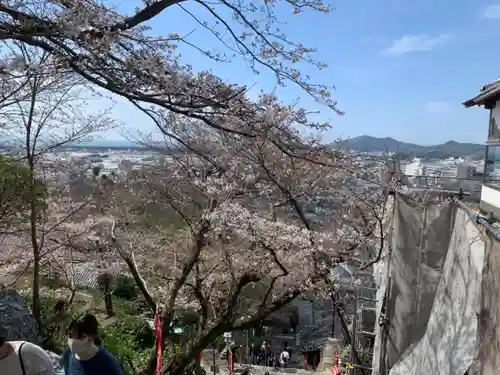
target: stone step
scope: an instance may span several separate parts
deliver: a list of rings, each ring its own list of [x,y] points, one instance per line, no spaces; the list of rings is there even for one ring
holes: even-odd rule
[[[310,370],[291,368],[278,368],[276,369],[272,367],[262,366],[257,366],[255,365],[251,366],[239,365],[235,365],[233,374],[240,374],[248,367],[250,371],[250,375],[264,375],[267,371],[269,375],[286,374],[307,375],[318,374],[318,372],[314,372]],[[220,368],[220,374],[228,374],[229,372],[227,368]],[[207,371],[207,375],[213,374],[213,372],[211,373]]]

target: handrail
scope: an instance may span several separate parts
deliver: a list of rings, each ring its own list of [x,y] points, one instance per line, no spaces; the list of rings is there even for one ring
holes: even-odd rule
[[[488,182],[500,182],[500,177],[484,176],[480,176],[458,177],[453,176],[431,175],[409,175],[403,174],[400,176],[404,177],[415,178],[428,178],[430,179],[435,178],[443,180],[469,181]]]
[[[481,214],[473,210],[463,202],[459,198],[458,196],[451,196],[451,200],[455,203],[468,214],[470,218],[478,224],[482,225],[488,233],[492,235],[495,239],[500,241],[500,231],[492,226],[485,217]]]

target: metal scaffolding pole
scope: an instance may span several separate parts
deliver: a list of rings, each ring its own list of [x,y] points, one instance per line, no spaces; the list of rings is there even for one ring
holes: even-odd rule
[[[371,364],[368,366],[357,364],[354,357],[354,350],[355,352],[367,355],[373,359],[373,351],[371,350],[367,351],[360,347],[360,338],[367,337],[375,337],[375,332],[364,331],[363,321],[363,311],[372,311],[376,313],[376,306],[367,306],[363,303],[370,302],[375,303],[378,301],[370,296],[368,297],[362,295],[362,291],[368,291],[373,292],[377,290],[375,288],[361,287],[357,287],[355,294],[355,310],[352,325],[352,333],[350,362],[353,367],[350,372],[351,375],[356,375],[359,373],[357,369],[363,370],[363,373],[367,374],[366,370],[371,372],[372,370]]]
[[[351,343],[350,362],[351,363],[355,363],[353,353],[357,348],[356,343],[357,345],[356,329],[357,331],[357,316],[359,305],[358,307],[359,301],[359,287],[356,287],[355,292],[355,307],[354,314],[352,322]],[[356,375],[357,371],[355,367],[353,367],[350,372],[350,375]]]

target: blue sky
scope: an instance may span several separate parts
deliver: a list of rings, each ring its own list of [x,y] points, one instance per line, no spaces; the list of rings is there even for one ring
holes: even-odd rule
[[[425,144],[437,144],[451,139],[467,142],[484,142],[486,138],[488,115],[485,109],[464,109],[460,103],[477,93],[481,85],[500,77],[500,50],[497,46],[500,39],[500,0],[496,2],[479,0],[417,0],[332,0],[333,10],[328,15],[311,13],[294,16],[290,7],[279,11],[287,23],[282,29],[294,40],[318,49],[317,58],[328,63],[329,67],[321,72],[307,66],[302,70],[316,81],[336,86],[334,95],[345,115],[340,117],[309,99],[299,88],[292,86],[278,90],[279,97],[286,103],[300,97],[303,106],[320,112],[319,117],[332,123],[334,129],[325,135],[325,140],[332,140],[339,136],[348,137],[366,134],[381,137],[390,136],[403,141]],[[238,60],[230,64],[217,64],[209,61],[194,50],[181,47],[183,62],[192,64],[196,70],[209,69],[231,82],[253,86],[257,89],[272,90],[275,86],[272,74],[264,73],[256,76]],[[156,35],[178,32],[182,35],[191,32],[189,40],[198,45],[223,49],[179,8],[172,8],[150,23]],[[129,127],[137,127],[148,133],[152,126],[129,105],[120,101],[113,113]],[[122,11],[132,12],[137,3],[133,0],[127,0],[119,5]],[[185,6],[198,15],[205,14],[188,2]],[[115,135],[108,134],[111,138],[119,138]]]

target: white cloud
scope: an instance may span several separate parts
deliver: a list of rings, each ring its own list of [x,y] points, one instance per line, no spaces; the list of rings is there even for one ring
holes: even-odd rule
[[[427,103],[426,102],[425,108],[427,112],[435,114],[440,114],[444,113],[449,112],[451,108],[451,104],[447,102],[443,101],[431,101]]]
[[[385,54],[395,56],[401,55],[414,52],[430,51],[443,44],[447,42],[452,38],[452,34],[443,34],[433,37],[426,34],[420,34],[418,35],[406,35],[399,39],[393,41],[392,45],[388,48],[382,51]]]
[[[485,19],[496,20],[500,20],[500,4],[493,4],[486,6],[480,10],[480,18]]]

